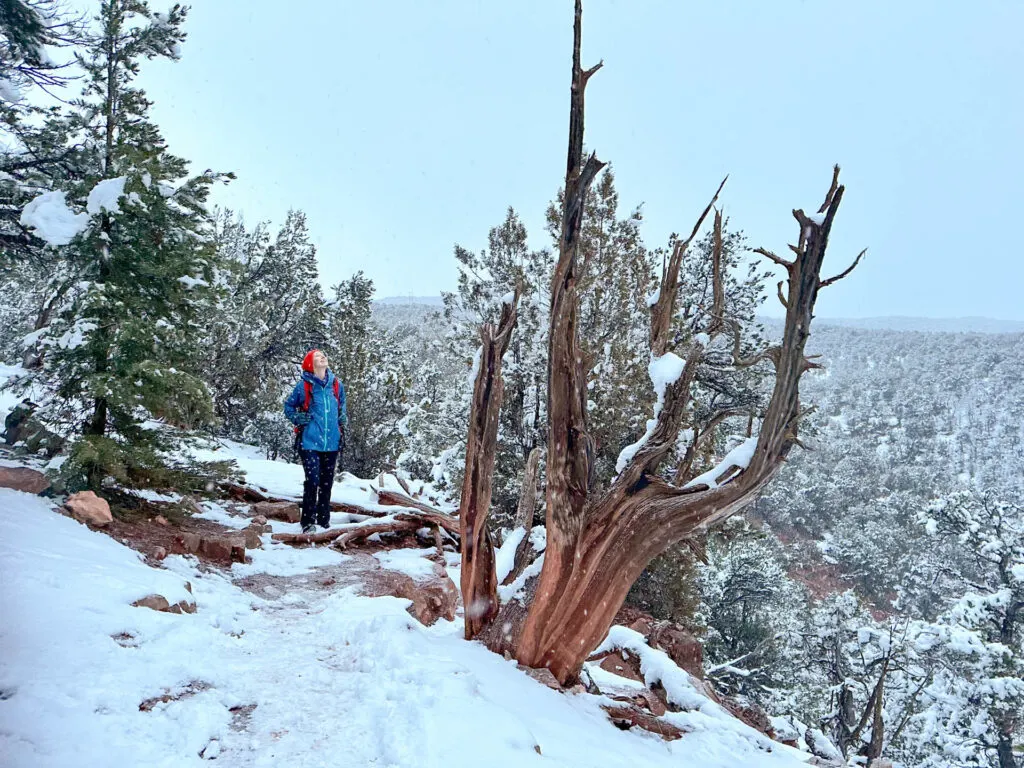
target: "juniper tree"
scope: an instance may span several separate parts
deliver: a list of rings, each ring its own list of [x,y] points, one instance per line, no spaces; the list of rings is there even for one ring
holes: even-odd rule
[[[498,322],[481,327],[481,362],[475,381],[467,438],[466,470],[460,507],[463,601],[467,604],[465,636],[480,636],[493,651],[510,653],[527,666],[546,667],[563,683],[574,680],[591,651],[600,644],[634,581],[654,557],[672,545],[725,520],[750,503],[774,476],[798,441],[800,375],[815,365],[804,354],[818,292],[846,276],[854,267],[825,280],[820,273],[834,219],[844,194],[837,165],[824,201],[815,213],[793,210],[800,232],[792,260],[763,249],[758,252],[787,271],[789,291],[778,291],[787,312],[782,344],[746,355],[736,325],[727,318],[723,286],[721,216],[715,215],[715,247],[712,254],[713,302],[688,344],[674,337],[681,264],[724,186],[724,180],[686,239],[679,240],[662,270],[659,292],[650,305],[648,373],[655,390],[654,414],[643,436],[617,466],[618,474],[603,493],[594,483],[594,440],[588,425],[588,372],[580,335],[581,232],[587,190],[605,165],[593,154],[583,158],[585,88],[601,65],[584,70],[580,62],[582,2],[576,0],[568,146],[558,256],[551,285],[548,344],[548,429],[546,471],[546,545],[541,573],[524,598],[498,604],[493,547],[486,532],[497,430],[495,417],[502,398],[502,358],[515,325],[518,294],[503,306]],[[710,471],[696,476],[685,460],[669,482],[662,475],[666,462],[672,461],[684,427],[695,433],[689,441],[695,454],[731,414],[728,401],[696,422],[692,387],[701,369],[710,368],[721,374],[745,369],[769,359],[775,368],[774,388],[765,409],[751,409],[748,424],[760,414],[758,435],[746,438]]]

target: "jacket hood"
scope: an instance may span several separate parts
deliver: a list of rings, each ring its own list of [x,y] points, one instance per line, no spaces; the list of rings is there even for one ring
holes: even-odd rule
[[[328,368],[325,373],[324,379],[318,379],[312,371],[308,370],[303,370],[302,379],[311,383],[325,382],[326,384],[331,385],[335,378],[333,372]]]

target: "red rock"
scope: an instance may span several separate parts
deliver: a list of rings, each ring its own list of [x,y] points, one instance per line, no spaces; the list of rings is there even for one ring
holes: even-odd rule
[[[536,681],[554,690],[559,691],[563,690],[561,685],[548,668],[534,668],[525,666],[521,664],[517,664],[517,668]]]
[[[157,546],[154,551],[153,554],[154,559],[158,560],[162,560],[166,558],[168,553],[166,549],[161,546]]]
[[[601,668],[607,671],[630,680],[644,682],[644,678],[640,672],[639,660],[634,654],[627,660],[621,651],[611,652],[601,660],[600,664]]]
[[[237,562],[245,562],[245,555],[246,541],[243,535],[224,537],[203,537],[199,549],[200,554],[210,559],[226,563]]]
[[[268,520],[264,515],[260,514],[255,516],[252,520],[252,525],[263,526],[267,525]]]
[[[684,735],[684,731],[678,727],[649,714],[636,706],[624,705],[602,705],[613,722],[620,727],[626,728],[637,727],[660,736],[667,741],[679,739]]]
[[[766,735],[770,738],[774,738],[774,730],[766,713],[759,705],[742,696],[722,697],[720,702],[723,707],[739,720]]]
[[[159,525],[164,526],[168,526],[169,522],[164,516],[159,515],[153,518],[153,522]]]
[[[291,523],[298,523],[301,519],[301,511],[298,503],[288,502],[258,502],[252,505],[252,511],[258,516],[262,516],[268,519],[275,519]]]
[[[251,525],[242,531],[245,541],[245,549],[262,549],[263,545],[260,537],[262,533],[262,526],[256,527]]]
[[[703,647],[699,640],[690,632],[675,622],[659,620],[640,610],[629,606],[623,606],[614,619],[615,624],[625,626],[643,635],[651,647],[665,651],[678,666],[699,679],[703,679]]]
[[[168,600],[161,595],[153,594],[140,599],[131,604],[135,607],[145,607],[157,611],[166,612],[170,606]]]
[[[612,700],[619,701],[634,705],[648,711],[656,717],[661,717],[668,711],[664,702],[653,692],[645,688],[628,695],[624,693],[612,694],[609,696]]]
[[[667,621],[657,623],[648,637],[648,642],[652,647],[664,650],[675,663],[681,668],[699,679],[703,679],[703,647],[699,640],[690,633],[676,624]]]
[[[194,603],[183,600],[175,604],[171,605],[165,597],[157,594],[153,594],[145,597],[132,603],[133,607],[143,607],[162,612],[167,612],[176,614],[189,613],[196,613],[196,607]]]
[[[440,618],[454,621],[458,595],[454,584],[440,565],[434,562],[432,575],[417,581],[406,574],[381,568],[368,573],[363,586],[364,594],[375,597],[389,595],[410,600],[413,604],[406,610],[422,624],[430,626]]]
[[[70,496],[65,503],[65,507],[72,516],[81,521],[96,527],[103,527],[111,523],[113,519],[107,501],[99,497],[93,491],[81,491]]]
[[[176,537],[176,544],[182,548],[183,552],[190,554],[194,554],[198,553],[202,540],[198,534],[194,533],[184,533]]]
[[[0,467],[0,487],[7,488],[32,494],[39,494],[49,488],[50,482],[43,473],[24,467]]]

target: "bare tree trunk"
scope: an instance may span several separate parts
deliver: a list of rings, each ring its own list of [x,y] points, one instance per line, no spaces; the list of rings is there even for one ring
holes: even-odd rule
[[[995,754],[999,762],[999,768],[1017,768],[1017,759],[1014,755],[1014,746],[1013,735],[1000,727],[999,732],[998,739],[995,743]]]
[[[471,407],[464,479],[460,504],[461,548],[462,559],[461,582],[465,621],[465,638],[472,639],[498,612],[497,583],[493,547],[487,525],[490,508],[499,418],[503,392],[503,383],[501,375],[502,357],[507,349],[515,323],[519,293],[517,288],[512,304],[503,304],[501,317],[497,329],[486,323],[481,330],[481,345]]]

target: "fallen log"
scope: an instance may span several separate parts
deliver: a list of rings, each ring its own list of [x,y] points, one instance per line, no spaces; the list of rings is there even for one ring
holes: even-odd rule
[[[355,542],[364,540],[375,534],[396,533],[414,531],[422,527],[422,521],[417,519],[402,520],[396,519],[391,521],[370,524],[342,531],[342,535],[338,537],[333,547],[343,550]]]
[[[354,529],[345,529],[330,529],[326,531],[315,533],[276,533],[271,536],[272,540],[279,541],[283,543],[295,545],[303,544],[324,543],[333,541],[345,533]]]
[[[289,501],[285,499],[273,499],[262,493],[250,487],[227,481],[221,483],[221,487],[234,499],[251,503],[257,502],[274,501]]]
[[[398,506],[412,508],[428,514],[438,514],[447,517],[454,517],[433,506],[396,491],[382,489],[377,491],[378,499],[378,504],[386,506]]]
[[[232,498],[250,503],[296,504],[300,503],[297,499],[273,496],[261,492],[251,487],[229,482],[225,482],[220,485]],[[331,501],[330,506],[331,511],[359,515],[367,517],[384,517],[390,514],[384,511],[368,509],[352,503]],[[440,514],[445,514],[437,510],[422,504],[424,511]],[[410,506],[419,509],[418,503],[409,498]],[[388,502],[389,505],[406,505],[401,501]],[[401,493],[395,495],[400,497]]]
[[[458,536],[457,521],[452,521],[456,527],[449,528],[435,518],[442,513],[430,514],[414,512],[401,512],[379,522],[332,529],[316,533],[305,534],[301,533],[277,533],[272,535],[273,540],[292,545],[323,543],[334,541],[337,548],[342,549],[354,542],[359,541],[377,533],[395,533],[413,531],[423,528],[432,528],[435,532],[435,543],[441,539],[440,529],[444,529],[454,539]]]

